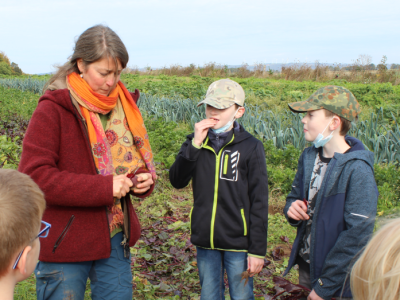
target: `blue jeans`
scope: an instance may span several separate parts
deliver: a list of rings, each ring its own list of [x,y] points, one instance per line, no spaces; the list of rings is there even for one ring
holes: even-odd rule
[[[110,258],[93,261],[70,263],[59,263],[39,262],[35,269],[37,300],[55,300],[66,299],[83,300],[86,286],[87,279],[90,278],[91,282],[91,297],[95,300],[100,299],[104,300],[115,299],[132,300],[132,275],[130,266],[131,258],[124,258],[124,252],[123,248],[120,244],[122,240],[122,232],[115,235],[111,240],[111,245],[112,249]]]
[[[242,272],[247,270],[247,253],[243,252],[237,252],[214,250],[210,250],[199,247],[197,247],[197,265],[199,270],[199,274],[201,287],[201,300],[214,300],[225,299],[224,296],[225,287],[224,282],[224,270],[226,270],[229,286],[229,293],[232,300],[254,300],[253,285],[253,278],[249,278],[247,285],[244,285],[245,280],[241,281],[241,276]]]

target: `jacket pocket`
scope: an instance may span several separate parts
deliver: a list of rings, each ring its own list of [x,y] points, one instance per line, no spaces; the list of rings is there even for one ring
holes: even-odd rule
[[[195,207],[192,207],[190,211],[189,218],[190,225],[189,223],[190,229],[190,234],[192,234],[192,227],[191,229],[192,223],[192,216],[193,208]]]
[[[52,253],[56,253],[55,252],[65,237],[71,226],[76,216],[72,215],[68,222],[66,226],[56,241],[55,245],[54,245]]]
[[[240,155],[241,154],[237,151],[233,152],[233,154],[231,150],[224,150],[221,155],[220,166],[220,171],[219,178],[223,180],[231,181],[236,182],[238,179],[238,167]]]
[[[247,225],[245,217],[244,210],[245,209],[241,208],[241,214],[243,222],[244,228],[244,236],[247,236]]]

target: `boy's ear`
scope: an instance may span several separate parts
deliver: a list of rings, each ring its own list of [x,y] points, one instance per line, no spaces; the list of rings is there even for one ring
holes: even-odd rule
[[[245,108],[244,107],[240,107],[237,112],[235,116],[236,119],[240,118],[241,117],[242,117],[245,112]]]
[[[330,126],[330,130],[333,131],[340,127],[341,125],[341,120],[339,116],[335,115],[332,120],[332,122]]]
[[[33,249],[32,248],[31,246],[28,246],[24,248],[23,252],[16,268],[21,275],[25,276],[27,272],[26,269],[27,261],[29,252]]]

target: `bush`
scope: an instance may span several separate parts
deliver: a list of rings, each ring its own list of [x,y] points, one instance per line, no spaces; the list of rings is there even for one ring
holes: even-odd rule
[[[380,193],[378,204],[378,212],[388,210],[400,205],[400,173],[399,167],[393,164],[376,164],[374,168],[375,170],[375,179],[378,187],[379,195]]]
[[[11,66],[4,61],[0,62],[0,74],[7,75],[12,75],[12,70]]]
[[[272,140],[264,142],[264,148],[266,155],[266,159],[268,175],[268,182],[270,190],[279,190],[279,194],[286,195],[290,192],[292,183],[294,179],[296,173],[298,161],[302,151],[289,144],[285,150],[279,149],[274,146]]]
[[[148,134],[154,157],[154,162],[164,164],[166,168],[170,168],[174,162],[182,144],[186,139],[186,135],[190,133],[189,128],[184,125],[178,126],[178,124],[174,122],[164,122],[160,119],[145,119],[145,122]]]

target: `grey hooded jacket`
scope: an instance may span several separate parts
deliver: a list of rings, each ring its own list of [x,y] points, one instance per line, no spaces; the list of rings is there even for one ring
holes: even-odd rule
[[[378,192],[374,176],[373,163],[373,153],[365,150],[360,140],[346,136],[346,141],[352,148],[345,154],[336,153],[330,162],[317,197],[311,230],[310,273],[311,284],[316,293],[323,299],[330,299],[335,296],[352,297],[346,278],[356,255],[366,244],[373,233],[374,221],[376,215]],[[297,228],[297,235],[293,245],[288,267],[284,274],[285,276],[295,263],[303,236],[305,232],[306,221],[297,221],[289,218],[287,212],[292,203],[297,200],[308,199],[308,193],[311,175],[318,150],[313,146],[304,150],[299,160],[297,172],[290,192],[287,198],[284,213],[290,224]]]

